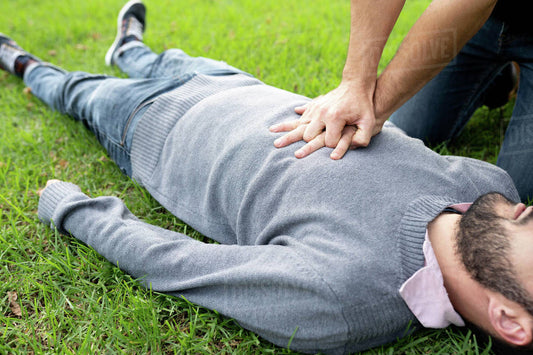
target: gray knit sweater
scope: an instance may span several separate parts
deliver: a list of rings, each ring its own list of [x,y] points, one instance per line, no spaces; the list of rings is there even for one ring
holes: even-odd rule
[[[137,123],[132,146],[133,178],[143,185],[168,210],[200,232],[222,244],[206,244],[177,233],[146,224],[134,217],[118,199],[110,197],[90,199],[69,183],[56,184],[45,190],[39,205],[40,218],[90,245],[106,258],[157,291],[179,296],[234,318],[242,325],[276,344],[307,352],[345,353],[364,349],[394,340],[417,328],[419,324],[398,293],[399,286],[425,263],[422,248],[426,226],[447,204],[472,201],[483,193],[498,191],[515,200],[519,198],[508,175],[493,165],[467,158],[438,155],[393,127],[385,127],[368,148],[351,151],[340,161],[329,160],[330,149],[325,148],[300,161],[292,155],[301,142],[280,150],[272,147],[276,135],[267,130],[271,124],[296,117],[293,109],[309,99],[267,85],[244,75],[213,77],[199,75],[179,88],[160,97]]]

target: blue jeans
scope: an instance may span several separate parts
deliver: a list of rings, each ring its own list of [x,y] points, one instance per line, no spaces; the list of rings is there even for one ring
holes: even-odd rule
[[[515,106],[496,164],[506,170],[513,179],[523,201],[533,197],[533,39],[530,34],[511,32],[506,23],[491,17],[475,36],[466,44],[452,62],[420,91],[389,118],[393,123],[404,130],[408,135],[419,138],[433,144],[451,140],[459,134],[476,109],[482,105],[483,93],[505,65],[512,61],[516,61],[520,67],[520,83]]]
[[[200,57],[192,58],[179,49],[170,49],[159,55],[155,54],[144,44],[124,52],[116,61],[117,66],[124,72],[129,75],[131,79],[123,79],[102,75],[95,75],[83,72],[68,72],[46,63],[40,63],[27,69],[24,78],[26,85],[30,87],[33,94],[54,109],[84,123],[94,134],[123,172],[131,176],[130,148],[134,130],[138,120],[149,106],[150,102],[161,94],[180,86],[197,74],[216,75],[229,75],[243,72],[222,62]]]

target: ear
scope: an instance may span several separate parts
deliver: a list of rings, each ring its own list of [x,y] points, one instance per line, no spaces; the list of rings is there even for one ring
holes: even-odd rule
[[[513,304],[509,304],[507,300],[502,300],[497,297],[491,297],[489,301],[489,305],[488,309],[490,322],[499,337],[508,343],[518,346],[523,346],[531,343],[533,336],[529,318],[527,313]]]

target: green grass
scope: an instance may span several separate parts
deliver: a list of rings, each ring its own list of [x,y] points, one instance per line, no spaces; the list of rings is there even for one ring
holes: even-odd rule
[[[40,101],[24,92],[24,84],[17,79],[0,71],[0,353],[290,353],[271,344],[244,330],[231,320],[180,299],[172,298],[143,289],[135,281],[75,239],[57,234],[39,222],[36,215],[38,199],[37,192],[51,177],[75,182],[91,196],[114,195],[123,199],[132,212],[150,223],[201,238],[196,232],[168,213],[143,190],[122,175],[93,137],[82,125],[48,109]],[[190,53],[224,60],[257,76],[269,84],[313,97],[333,89],[339,82],[348,42],[349,20],[349,1],[206,0],[184,1],[148,1],[148,28],[145,41],[157,51],[177,46]],[[9,34],[24,47],[42,58],[67,69],[121,75],[116,69],[105,67],[103,57],[115,34],[116,15],[123,3],[117,0],[63,1],[3,0],[0,15],[0,31]],[[466,155],[494,162],[500,145],[502,131],[511,109],[509,104],[503,111],[480,110],[457,143],[449,147],[437,147],[442,153]],[[369,351],[369,354],[490,353],[490,346],[480,346],[470,332],[449,329],[422,332],[398,343]],[[381,68],[390,60],[407,29],[428,4],[428,0],[409,1],[386,48]]]

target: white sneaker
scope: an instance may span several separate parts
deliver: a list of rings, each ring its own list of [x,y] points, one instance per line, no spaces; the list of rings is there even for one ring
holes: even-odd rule
[[[117,20],[117,34],[113,43],[107,52],[105,57],[105,61],[108,66],[114,65],[114,58],[125,50],[142,44],[143,36],[146,25],[145,19],[146,13],[146,6],[139,0],[132,0],[125,4],[119,13]]]

